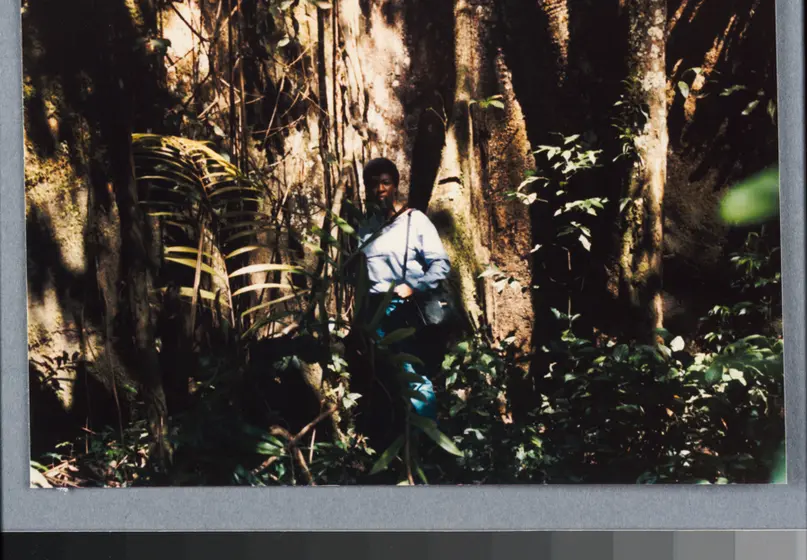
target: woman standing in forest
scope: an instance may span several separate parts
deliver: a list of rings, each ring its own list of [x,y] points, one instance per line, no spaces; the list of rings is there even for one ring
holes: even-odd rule
[[[382,337],[401,328],[413,327],[419,330],[425,325],[417,303],[418,296],[436,289],[440,282],[446,278],[450,269],[449,259],[436,229],[425,213],[410,208],[399,200],[398,189],[400,177],[397,167],[388,159],[377,157],[366,164],[363,173],[368,209],[368,222],[359,231],[362,252],[366,258],[367,274],[370,286],[368,300],[370,316],[379,308],[391,288],[394,292],[377,329],[377,334]],[[416,370],[415,364],[407,363],[403,367],[423,380],[410,383],[410,387],[423,397],[410,399],[415,412],[425,418],[436,419],[436,406],[433,386],[428,372]],[[391,349],[395,351],[422,357],[416,337],[408,337]]]

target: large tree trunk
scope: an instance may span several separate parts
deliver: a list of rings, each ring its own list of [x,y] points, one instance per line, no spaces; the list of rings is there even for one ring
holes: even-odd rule
[[[107,424],[122,428],[132,394],[121,389],[141,385],[146,390],[139,395],[150,407],[152,427],[160,434],[166,413],[161,374],[156,362],[150,298],[148,226],[139,207],[131,160],[131,134],[136,118],[143,127],[159,127],[163,114],[160,85],[152,70],[153,57],[133,48],[147,31],[138,8],[110,2],[101,7],[81,2],[69,5],[51,0],[37,0],[24,6],[26,96],[26,185],[29,258],[29,364],[32,371],[65,380],[55,388],[64,408],[72,415],[53,422],[67,426],[79,421],[88,431]],[[129,84],[137,84],[137,104],[123,93],[133,89]],[[64,361],[56,371],[47,365],[57,355]],[[32,402],[32,417],[38,417],[38,403]]]
[[[331,225],[321,207],[339,213],[342,199],[364,195],[358,176],[365,161],[381,155],[395,161],[401,172],[401,189],[413,205],[431,213],[452,257],[456,283],[474,323],[489,325],[498,339],[512,332],[527,346],[533,324],[530,297],[530,216],[526,208],[501,204],[501,193],[517,185],[532,162],[523,117],[493,31],[495,16],[492,1],[458,1],[451,3],[345,0],[323,10],[303,2],[271,15],[271,32],[258,33],[257,18],[267,13],[249,13],[244,40],[254,55],[259,47],[274,52],[245,76],[247,96],[264,97],[266,107],[251,110],[249,125],[252,129],[251,160],[259,165],[281,163],[269,172],[283,187],[277,198],[289,197],[291,205],[298,204],[302,195],[316,199],[320,208],[311,208],[311,221],[299,218],[300,208],[290,225],[298,230]],[[496,293],[491,279],[480,281],[477,277],[492,261],[521,286]],[[173,44],[192,43],[194,34],[170,12],[165,25]],[[481,110],[473,102],[499,93],[506,108]],[[175,79],[190,71],[193,60],[204,60],[205,45],[199,45],[200,55],[179,62]],[[206,35],[213,34],[216,6],[205,5],[207,26]],[[329,312],[339,312],[345,305],[336,297],[328,305]],[[216,91],[203,92],[202,108],[214,100]],[[226,41],[222,37],[210,52],[226,52]],[[284,35],[295,41],[280,48],[274,47]],[[213,110],[209,115],[227,125],[226,111],[217,116]],[[303,126],[288,128],[295,118],[303,116]],[[254,141],[265,135],[275,139],[268,143]],[[217,65],[226,67],[228,61],[220,56]]]
[[[644,340],[653,340],[654,329],[661,328],[663,319],[661,291],[662,287],[662,259],[663,227],[662,216],[668,143],[665,58],[666,38],[666,2],[662,0],[623,0],[622,7],[628,22],[629,36],[628,68],[629,98],[632,110],[644,111],[645,119],[634,140],[635,160],[629,172],[626,197],[628,202],[623,223],[620,257],[620,294],[628,306],[635,337]]]
[[[447,115],[446,132],[439,171],[432,195],[430,209],[439,226],[445,224],[445,239],[465,305],[474,324],[489,326],[494,337],[500,339],[512,334],[524,349],[531,343],[533,314],[530,298],[531,273],[529,255],[532,227],[528,209],[521,205],[503,202],[503,193],[516,187],[532,164],[524,117],[513,87],[511,71],[500,50],[502,34],[494,32],[500,15],[491,1],[470,2],[459,0],[454,5],[454,62],[457,74],[451,113]],[[490,264],[497,265],[503,278],[516,280],[503,289],[494,289],[495,276],[481,281],[477,277]],[[478,101],[499,95],[504,108],[483,108]]]

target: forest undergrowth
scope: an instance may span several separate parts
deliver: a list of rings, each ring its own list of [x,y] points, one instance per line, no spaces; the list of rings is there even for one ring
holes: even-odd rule
[[[711,484],[781,482],[783,454],[783,340],[779,334],[754,330],[781,307],[777,251],[763,246],[758,235],[751,233],[744,251],[731,256],[737,294],[747,299],[731,305],[715,305],[701,321],[698,334],[689,340],[661,330],[658,345],[627,344],[604,337],[589,341],[574,334],[577,317],[553,310],[563,336],[537,351],[552,355],[546,376],[533,382],[540,404],[529,411],[512,411],[508,394],[511,381],[523,385],[530,356],[519,355],[510,338],[495,342],[483,328],[454,342],[443,355],[435,383],[440,410],[436,426],[408,414],[408,397],[404,395],[397,409],[407,421],[395,425],[403,433],[382,447],[360,430],[363,395],[351,391],[352,370],[345,349],[350,327],[334,328],[326,363],[334,383],[318,414],[294,434],[267,402],[289,376],[299,376],[305,361],[316,362],[316,357],[279,352],[271,362],[251,363],[243,358],[251,344],[199,356],[200,371],[192,401],[183,412],[172,417],[169,430],[174,460],[163,472],[149,458],[149,438],[145,419],[137,416],[136,400],[129,423],[86,432],[74,441],[66,441],[32,464],[54,485],[122,487],[145,485],[341,485],[345,484],[688,483]],[[410,356],[383,356],[387,341],[373,341],[383,371],[397,371],[403,388],[406,382],[401,359],[418,360]],[[410,332],[396,332],[395,337],[412,336]]]

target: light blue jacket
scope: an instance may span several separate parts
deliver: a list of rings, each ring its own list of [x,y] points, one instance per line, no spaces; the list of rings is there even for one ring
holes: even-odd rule
[[[364,225],[360,227],[358,232],[363,253],[366,257],[371,293],[386,293],[392,285],[402,283],[405,250],[408,246],[405,282],[416,291],[424,291],[435,288],[441,280],[446,278],[450,269],[450,261],[435,227],[423,212],[411,209],[411,219],[408,244],[406,238],[408,213],[404,212],[382,230],[380,234],[370,241],[368,241],[383,225],[381,218],[372,218]]]

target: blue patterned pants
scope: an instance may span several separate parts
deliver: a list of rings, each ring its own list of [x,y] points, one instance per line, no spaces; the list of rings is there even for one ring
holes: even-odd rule
[[[375,331],[381,338],[401,328],[412,327],[418,328],[422,325],[413,309],[413,304],[395,296],[386,308],[385,313]],[[434,388],[424,367],[406,362],[403,367],[406,371],[421,378],[420,382],[411,381],[408,387],[422,395],[425,401],[414,398],[409,399],[415,412],[420,416],[436,420],[436,404]],[[416,334],[390,346],[389,350],[393,353],[404,353],[416,356],[422,359]],[[380,303],[380,298],[375,301]],[[377,309],[377,304],[372,308]]]

